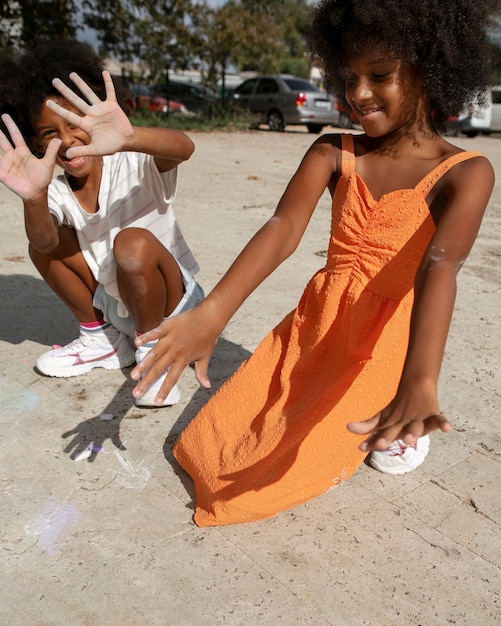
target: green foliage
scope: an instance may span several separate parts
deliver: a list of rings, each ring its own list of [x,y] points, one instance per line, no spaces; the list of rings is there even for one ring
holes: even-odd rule
[[[156,113],[145,109],[133,113],[130,118],[132,123],[137,126],[162,127],[167,127],[185,131],[211,131],[215,130],[224,131],[246,130],[257,127],[260,117],[251,113],[230,107],[228,111],[217,108],[210,117],[199,115],[188,115],[177,113],[167,115]]]
[[[101,53],[107,53],[121,61],[138,61],[146,66],[152,82],[157,81],[166,67],[184,69],[194,63],[194,52],[197,48],[197,34],[190,28],[191,18],[197,6],[190,0],[83,0],[84,18],[85,23],[96,31],[101,47]]]
[[[139,43],[135,37],[134,30],[135,17],[131,3],[119,0],[83,0],[82,5],[84,12],[84,21],[86,25],[97,32],[100,48],[100,54],[105,55],[111,53],[118,59],[125,61],[131,61],[139,54]]]
[[[46,0],[42,2],[38,0],[0,0],[0,15],[2,19],[0,30],[0,48],[11,48],[46,41],[55,38],[68,38],[75,37],[77,29],[74,19],[76,11],[75,0]]]
[[[125,62],[140,62],[152,83],[160,81],[165,69],[199,69],[205,81],[215,88],[218,78],[231,65],[239,71],[250,70],[262,73],[286,72],[306,76],[308,68],[305,36],[310,6],[307,0],[231,0],[218,7],[204,0],[79,0],[78,5],[83,12],[83,23],[96,31],[99,44],[99,54]],[[19,42],[29,44],[55,36],[74,37],[77,32],[77,0],[0,0],[0,6],[4,19],[0,33],[0,47],[12,47]]]

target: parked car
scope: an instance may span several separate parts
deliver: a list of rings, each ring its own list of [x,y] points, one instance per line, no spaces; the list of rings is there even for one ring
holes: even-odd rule
[[[489,94],[487,101],[487,105],[482,107],[477,103],[471,103],[458,117],[457,121],[460,132],[469,137],[475,137],[480,132],[489,134],[491,131],[492,105]]]
[[[215,94],[207,88],[195,83],[170,80],[167,82],[156,84],[152,89],[153,93],[158,94],[164,98],[168,97],[181,103],[189,112],[196,113],[203,111],[209,110],[215,100]]]
[[[319,133],[325,125],[338,126],[340,114],[335,105],[334,97],[320,90],[304,79],[288,75],[267,75],[250,78],[237,86],[233,94],[233,101],[242,107],[261,115],[261,123],[267,124],[272,131],[283,131],[287,125],[306,125],[310,133]]]
[[[339,113],[339,119],[338,126],[345,129],[350,129],[353,127],[353,123],[358,122],[358,118],[344,97],[335,96],[335,105]]]
[[[146,108],[154,112],[166,113],[171,112],[185,112],[185,109],[181,103],[173,99],[166,100],[168,99],[154,94],[148,85],[134,83],[130,87],[130,99],[129,104],[134,111],[142,108]]]
[[[494,86],[491,91],[492,108],[491,115],[491,132],[501,132],[501,86]]]

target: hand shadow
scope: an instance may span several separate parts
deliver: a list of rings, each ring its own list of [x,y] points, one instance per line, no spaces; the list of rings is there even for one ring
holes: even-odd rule
[[[126,368],[121,372],[125,375],[125,380],[114,396],[98,416],[81,422],[74,428],[61,435],[63,439],[71,439],[63,450],[72,460],[83,459],[87,458],[88,462],[93,462],[98,454],[103,450],[105,440],[109,439],[118,450],[127,450],[120,438],[120,427],[121,421],[133,405],[132,389],[135,385],[128,375],[130,368]],[[102,415],[113,415],[112,420],[103,420]]]
[[[179,477],[190,497],[194,498],[193,482],[189,476],[177,462],[172,453],[172,449],[180,434],[210,398],[219,388],[252,353],[239,345],[220,337],[218,341],[210,363],[209,376],[212,385],[210,389],[200,387],[195,393],[181,414],[172,427],[164,442],[163,451],[165,459],[171,464]]]

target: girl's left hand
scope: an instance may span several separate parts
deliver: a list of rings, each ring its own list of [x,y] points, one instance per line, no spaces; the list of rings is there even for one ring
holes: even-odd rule
[[[111,76],[108,71],[103,71],[103,77],[106,93],[106,99],[102,101],[77,73],[70,73],[70,78],[87,100],[84,100],[57,78],[53,80],[53,85],[74,108],[82,113],[82,116],[62,106],[53,100],[49,99],[46,104],[50,109],[59,115],[69,123],[80,128],[90,136],[90,143],[87,145],[68,148],[66,156],[70,158],[81,156],[100,156],[113,154],[123,149],[132,141],[134,134],[133,128],[126,114],[117,102],[115,90]]]
[[[408,388],[402,384],[397,394],[390,404],[375,416],[365,421],[349,423],[347,427],[350,432],[360,435],[369,435],[359,446],[360,450],[367,452],[388,449],[392,442],[396,440],[402,440],[405,444],[411,445],[419,438],[435,430],[448,432],[452,429],[452,425],[440,412],[435,391],[414,384]]]

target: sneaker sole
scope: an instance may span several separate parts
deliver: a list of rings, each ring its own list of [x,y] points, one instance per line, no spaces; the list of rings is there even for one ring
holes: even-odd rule
[[[78,376],[89,372],[97,368],[110,369],[120,369],[131,366],[135,361],[134,352],[131,350],[130,354],[110,357],[102,361],[98,361],[85,363],[55,370],[51,370],[47,368],[37,358],[35,365],[38,371],[42,374],[49,377],[60,377],[64,378]]]
[[[154,400],[159,390],[147,390],[145,394],[141,398],[137,398],[134,400],[136,407],[145,407],[160,408],[174,405],[178,403],[181,399],[181,395],[177,386],[174,386],[163,403],[159,405],[155,404]]]

